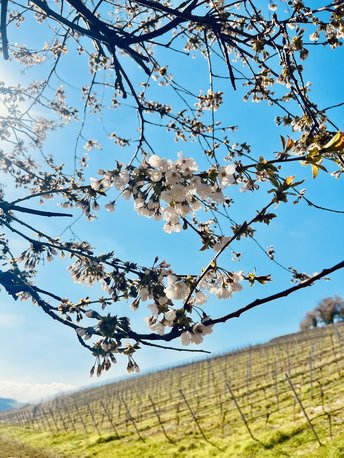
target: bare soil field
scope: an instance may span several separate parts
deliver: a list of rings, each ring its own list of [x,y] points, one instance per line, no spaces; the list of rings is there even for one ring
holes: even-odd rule
[[[51,454],[49,452],[36,449],[33,448],[14,440],[0,435],[0,458],[59,458],[55,453]]]

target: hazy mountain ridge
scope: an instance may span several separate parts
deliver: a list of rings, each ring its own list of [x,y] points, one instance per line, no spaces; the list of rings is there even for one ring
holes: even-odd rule
[[[0,396],[0,411],[7,410],[19,407],[21,406],[21,403],[17,402],[15,399],[7,398],[1,398]]]

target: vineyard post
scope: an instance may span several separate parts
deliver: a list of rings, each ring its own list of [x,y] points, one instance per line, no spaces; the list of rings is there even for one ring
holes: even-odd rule
[[[118,440],[120,437],[115,426],[113,422],[113,420],[110,413],[102,400],[101,399],[100,403],[111,425],[111,426],[115,433],[117,437]]]
[[[20,415],[19,416],[19,412],[15,412],[12,416],[13,417],[3,416],[3,415],[1,416],[0,425],[0,427],[2,423],[10,423],[11,419],[12,418],[13,418],[16,425],[20,426],[24,426],[23,423],[23,421]]]
[[[197,381],[197,386],[201,388],[202,388],[203,380],[201,376],[202,372],[202,369],[201,364],[200,366],[196,366],[195,380]]]
[[[232,389],[228,381],[226,381],[226,386],[234,402],[242,420],[246,427],[249,433],[251,438],[255,441],[259,442],[260,441],[256,438],[254,436],[250,428],[243,412],[241,409]]]
[[[289,342],[287,339],[286,346],[287,357],[288,371],[288,372],[289,377],[291,373],[290,356],[289,346]]]
[[[145,439],[142,436],[138,428],[135,420],[131,413],[127,404],[123,398],[122,397],[122,402],[125,407],[125,408],[127,412],[128,417],[132,423],[140,440],[142,440],[144,443]]]
[[[86,423],[85,423],[82,415],[78,407],[76,402],[74,402],[74,406],[79,417],[84,429],[84,430],[87,435],[88,431],[86,425]]]
[[[310,380],[311,397],[313,400],[314,395],[313,386],[313,358],[312,351],[310,351],[309,356],[309,362]]]
[[[106,416],[97,404],[97,405],[94,405],[94,411],[93,409],[94,416],[97,420],[97,425],[100,431],[104,429],[104,422],[106,422]]]
[[[276,408],[278,411],[280,407],[279,402],[279,391],[278,380],[278,376],[277,363],[275,358],[274,363],[274,382],[276,401]]]
[[[55,406],[61,420],[62,425],[64,430],[66,431],[69,429],[66,426],[65,422],[60,409],[57,401],[55,401]]]
[[[266,429],[268,426],[268,424],[271,412],[270,414],[269,410],[266,414],[265,427]]]
[[[180,389],[180,394],[184,401],[188,409],[192,416],[194,421],[198,428],[203,438],[208,442],[209,442],[208,438],[206,437],[204,432],[198,421],[198,420],[187,399],[182,389]],[[209,368],[209,365],[208,366]]]
[[[45,411],[43,407],[43,405],[41,409],[41,410],[44,417],[46,421],[51,432],[53,431],[53,429],[50,423],[48,416],[47,416]]]
[[[249,390],[249,385],[251,381],[251,371],[252,361],[251,352],[251,348],[250,346],[248,358],[246,364],[246,385],[247,393]]]
[[[265,347],[265,353],[264,351],[265,357],[265,366],[266,366],[265,370],[267,374],[269,373],[271,368],[270,357],[270,351],[268,346],[266,349]]]
[[[25,413],[22,415],[24,415],[25,421],[28,428],[31,429],[32,421],[30,416]]]
[[[136,413],[136,418],[140,419],[138,420],[141,421],[142,421],[142,395],[141,397],[137,391]]]
[[[209,397],[210,389],[210,360],[207,360],[207,394]]]
[[[311,341],[311,346],[312,362],[312,366],[315,373],[316,375],[317,369],[317,365],[319,365],[318,356],[317,358],[316,351],[316,347],[315,349],[313,338]]]
[[[48,410],[53,421],[58,432],[60,429],[54,415],[52,410],[49,407]]]
[[[331,441],[333,440],[332,425],[332,420],[331,413],[327,413],[327,415],[329,426],[329,432]]]
[[[217,397],[217,402],[218,408],[220,412],[221,417],[223,413],[223,407],[222,394],[220,390],[217,390],[217,394],[216,399]]]
[[[319,365],[321,372],[322,370],[322,363],[323,353],[320,348],[320,351],[319,348],[319,344],[317,339],[315,335],[312,341],[314,345],[313,344],[314,351],[315,349],[314,353],[316,357],[317,364]]]
[[[190,383],[190,384],[191,385],[191,381],[192,379],[192,397],[195,398],[197,395],[197,391],[196,378],[195,376],[191,378]],[[191,386],[190,386],[190,387],[191,389]]]
[[[123,404],[120,397],[119,396],[117,404],[118,417],[119,419],[122,415],[122,404]]]
[[[326,412],[325,405],[324,401],[325,401],[324,397],[325,399],[323,387],[321,381],[319,380],[318,382],[319,386],[321,401],[322,409],[325,414]]]
[[[9,423],[13,423],[11,424],[17,425],[17,419],[15,415],[13,413],[12,415],[6,416],[6,421]]]
[[[36,427],[37,426],[39,430],[41,429],[40,425],[38,421],[38,418],[36,416],[37,408],[34,408],[32,411],[32,421],[33,429],[37,428]],[[35,425],[36,422],[36,426]]]
[[[215,393],[218,389],[217,380],[214,372],[211,368],[212,383],[211,386],[215,391]]]
[[[171,400],[172,396],[172,392],[171,390],[173,385],[173,381],[174,375],[172,370],[168,369],[168,376],[170,381],[169,388],[169,397]]]
[[[177,433],[179,433],[180,419],[179,412],[180,414],[180,402],[178,401],[176,405],[176,425]]]
[[[47,425],[46,427],[46,423],[44,417],[41,413],[41,409],[37,408],[37,412],[36,416],[37,420],[37,425],[39,425],[39,428],[44,430],[49,429]]]
[[[19,415],[19,411],[18,413],[22,426],[26,428],[28,427],[25,416],[23,416],[21,412]]]
[[[9,413],[2,414],[4,415],[4,419],[6,423],[6,424],[10,424],[13,417],[13,413],[12,415],[11,412],[7,412]]]
[[[108,410],[112,418],[114,416],[114,412],[113,414],[114,408],[114,397],[112,393],[111,396],[109,398],[107,402]]]
[[[24,412],[20,412],[20,414],[18,411],[18,413],[20,417],[24,427],[27,428],[28,426],[26,419],[26,418],[23,413]]]
[[[15,418],[17,422],[18,426],[22,427],[20,426],[22,426],[22,421],[20,417],[19,418],[18,414],[15,414]]]
[[[335,325],[331,325],[331,335],[332,351],[335,363],[337,368],[337,373],[338,371],[339,378],[341,378],[341,371],[338,362],[337,352],[336,351],[334,339],[334,335],[333,328]]]
[[[98,427],[98,425],[95,419],[93,410],[92,409],[89,403],[87,403],[88,410],[90,414],[92,421],[93,424],[99,435],[101,436],[101,433]]]
[[[227,410],[225,409],[223,409],[222,412],[221,421],[221,425],[222,435],[224,435],[225,431],[224,432],[226,421]]]
[[[25,415],[27,419],[27,421],[30,426],[29,425],[30,429],[35,429],[35,424],[32,417],[31,413],[26,412]]]
[[[341,348],[344,343],[344,339],[342,339],[341,333],[340,330],[340,325],[337,324],[334,328],[338,341],[339,347]],[[341,341],[343,340],[343,342]]]
[[[296,408],[297,402],[295,396],[293,396],[293,422],[297,421],[296,420]]]
[[[300,406],[301,409],[317,441],[320,447],[322,444],[310,419],[304,407],[300,398],[297,393],[293,384],[288,375],[289,374],[285,374],[285,377],[292,390],[294,394],[294,396]]]
[[[165,429],[159,413],[153,400],[149,393],[148,396],[148,397],[152,406],[156,416],[158,420],[164,435],[169,442],[174,443],[174,442],[168,435]]]
[[[65,400],[61,397],[61,403],[66,414],[69,420],[69,422],[72,426],[75,433],[76,432],[75,423],[73,419],[72,419],[67,405],[66,404]]]
[[[198,415],[200,408],[201,400],[201,396],[196,394],[195,394],[194,398],[196,399],[196,407],[194,407],[194,412],[196,416],[196,418],[199,418],[199,413]]]

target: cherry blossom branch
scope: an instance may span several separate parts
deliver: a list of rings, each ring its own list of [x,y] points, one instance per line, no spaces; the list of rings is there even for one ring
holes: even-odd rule
[[[163,349],[176,351],[183,352],[196,352],[200,353],[211,354],[211,352],[210,351],[194,349],[189,349],[174,347],[160,345],[145,341],[141,339],[139,339],[138,342],[144,345],[154,347]]]
[[[21,293],[28,293],[34,302],[47,314],[53,319],[70,328],[76,331],[77,337],[80,343],[91,352],[94,352],[94,347],[88,346],[79,334],[81,329],[85,331],[90,328],[83,327],[59,316],[56,312],[57,308],[53,307],[41,298],[38,293],[46,294],[58,300],[62,301],[62,298],[59,297],[26,282],[12,272],[0,270],[0,283],[11,296],[16,300]],[[130,331],[127,334],[120,337],[126,337],[146,346],[148,346],[181,352],[204,353],[208,354],[212,352],[204,350],[192,349],[187,349],[161,345],[148,342],[143,339],[148,339],[157,340],[155,334],[140,334]],[[170,332],[171,336],[157,336],[163,338],[160,340],[172,340],[179,336],[182,332]],[[92,328],[92,335],[103,337],[102,333]],[[118,336],[114,333],[114,337]]]
[[[257,221],[260,216],[264,215],[269,208],[274,204],[271,202],[265,206],[259,213],[248,222],[245,221],[236,232],[224,245],[216,254],[211,260],[200,276],[197,279],[190,289],[189,295],[187,297],[184,303],[184,310],[187,306],[191,298],[193,293],[201,281],[207,274],[210,270],[214,268],[214,264],[219,257],[230,245],[233,241],[242,235],[249,226],[256,221]]]
[[[307,198],[306,198],[303,194],[302,199],[306,201],[308,205],[315,208],[320,210],[338,214],[344,214],[344,210],[339,210],[326,207],[316,204]]]
[[[74,215],[65,213],[57,212],[52,212],[33,209],[32,209],[25,207],[14,205],[6,202],[2,202],[1,204],[0,202],[0,209],[1,209],[6,212],[9,211],[17,211],[23,213],[32,214],[37,216],[50,217],[74,217],[72,216]]]
[[[9,203],[10,206],[12,206],[22,202],[28,200],[38,197],[43,197],[52,194],[66,193],[67,194],[72,191],[84,191],[88,189],[90,189],[90,185],[85,185],[83,186],[71,187],[67,187],[59,189],[52,189],[35,193],[27,195],[27,196],[20,198],[17,199]]]
[[[23,238],[29,242],[33,244],[38,243],[44,246],[56,249],[63,252],[64,251],[68,252],[73,255],[80,258],[85,258],[89,259],[93,261],[99,262],[99,257],[90,253],[88,253],[83,250],[79,250],[71,248],[65,245],[56,243],[56,240],[18,219],[12,216],[12,219],[18,223],[30,229],[36,233],[40,236],[50,240],[50,242],[40,241],[38,242],[34,239],[28,236],[22,232],[14,228],[10,224],[5,221],[0,219],[0,222],[10,230]],[[101,261],[110,267],[117,268],[122,270],[126,270],[135,274],[140,272],[136,269],[130,268],[130,267],[107,261]]]
[[[222,317],[206,320],[204,324],[209,325],[213,325],[219,323],[223,323],[231,319],[240,317],[244,313],[256,307],[266,303],[271,302],[276,300],[287,296],[301,289],[311,286],[315,282],[340,269],[344,268],[344,261],[342,261],[332,267],[323,269],[320,273],[315,275],[311,277],[307,280],[300,283],[290,288],[288,288],[280,292],[261,299],[257,299],[244,307],[241,308]]]

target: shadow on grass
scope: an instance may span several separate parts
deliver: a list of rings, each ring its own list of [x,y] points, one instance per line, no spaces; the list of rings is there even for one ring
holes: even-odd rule
[[[113,441],[120,440],[121,438],[117,435],[113,434],[105,437],[102,436],[97,439],[94,444],[100,444],[107,443]]]
[[[292,439],[299,434],[305,431],[305,426],[300,426],[289,432],[278,431],[267,441],[262,441],[255,439],[255,442],[251,442],[250,444],[245,447],[245,453],[255,453],[259,450],[271,450],[278,446],[283,444]],[[279,456],[293,457],[295,455],[279,448],[278,450]]]
[[[268,442],[262,441],[254,437],[254,442],[247,448],[262,448],[266,450],[270,450],[279,445],[283,444],[297,435],[304,432],[305,428],[301,426],[296,428],[289,432],[285,432],[281,431],[277,432],[273,435]],[[203,439],[207,443],[215,448],[221,452],[226,450],[217,444],[211,440],[203,436],[196,433],[189,433],[196,440]],[[115,434],[113,434],[105,437],[99,437],[92,446],[109,442],[122,440],[121,438]],[[169,438],[169,442],[174,445],[178,445],[178,441]],[[288,456],[292,456],[288,453],[280,450],[281,455]],[[182,446],[182,449],[186,449],[189,447]],[[196,444],[195,446],[190,448],[196,448]]]
[[[222,448],[214,442],[209,439],[203,434],[199,434],[192,432],[191,432],[185,436],[186,438],[189,434],[189,436],[194,438],[197,439],[197,440],[202,438],[204,441],[218,450],[222,452],[226,450]]]
[[[294,429],[290,432],[289,433],[281,431],[279,431],[266,443],[262,444],[265,449],[271,449],[278,445],[282,444],[291,439],[295,436],[303,432],[304,432],[305,428],[301,426]]]

